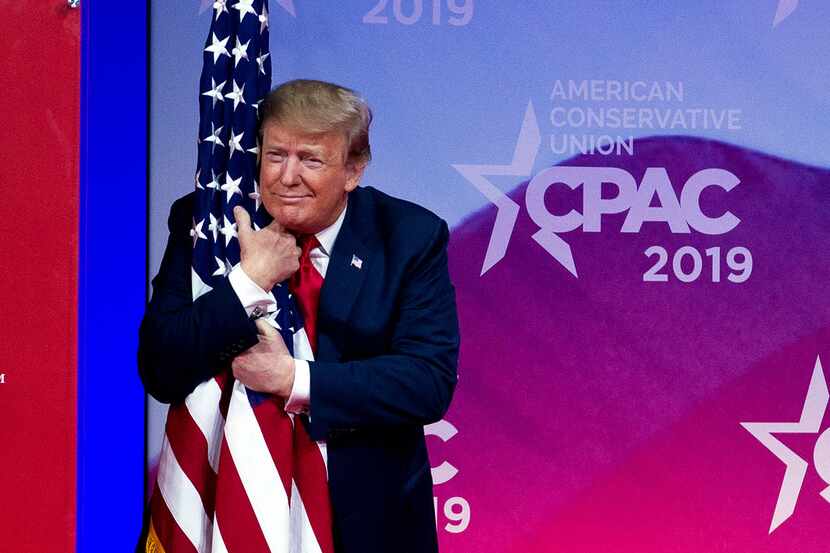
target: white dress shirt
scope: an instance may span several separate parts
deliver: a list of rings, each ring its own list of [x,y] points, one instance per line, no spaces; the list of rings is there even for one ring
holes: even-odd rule
[[[228,276],[231,285],[249,317],[256,307],[270,315],[265,319],[270,323],[275,325],[274,317],[276,313],[276,300],[272,292],[264,290],[249,277],[243,270],[240,264],[236,264]],[[342,211],[336,221],[330,226],[315,234],[320,245],[311,250],[309,256],[312,263],[325,280],[332,250],[345,218],[347,206]],[[291,392],[285,406],[285,410],[293,413],[306,412],[310,403],[310,368],[307,360],[295,359],[295,377]]]

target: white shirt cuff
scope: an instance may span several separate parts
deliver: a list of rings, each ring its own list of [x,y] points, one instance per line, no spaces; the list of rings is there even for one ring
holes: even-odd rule
[[[291,392],[285,406],[285,411],[292,413],[307,413],[310,402],[310,368],[307,361],[299,359],[294,359],[295,369],[295,373],[294,380]]]
[[[270,291],[266,292],[247,275],[238,262],[229,273],[228,278],[233,289],[249,317],[257,307],[262,314],[272,312],[276,310],[276,301],[274,296]]]

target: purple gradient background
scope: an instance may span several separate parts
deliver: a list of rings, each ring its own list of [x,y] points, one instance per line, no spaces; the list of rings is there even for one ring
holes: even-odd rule
[[[324,78],[356,87],[372,103],[374,158],[363,182],[425,206],[445,218],[453,229],[450,266],[457,286],[462,329],[461,381],[448,419],[460,432],[446,443],[429,437],[433,467],[447,460],[461,471],[435,490],[442,553],[535,551],[600,552],[827,552],[830,506],[817,495],[823,485],[811,467],[793,516],[770,536],[768,529],[785,466],[738,424],[745,421],[797,421],[817,354],[830,367],[826,209],[830,195],[830,173],[795,161],[830,166],[828,112],[830,2],[804,2],[784,21],[773,27],[778,2],[505,2],[458,0],[455,4],[476,4],[469,26],[448,25],[448,2],[423,0],[424,18],[409,26],[395,22],[393,1],[321,2],[294,0],[294,16],[272,1],[270,19],[275,82],[296,77]],[[531,174],[553,163],[623,167],[639,181],[647,166],[666,167],[677,190],[698,168],[721,167],[735,173],[743,183],[731,192],[706,190],[702,201],[712,214],[731,210],[744,221],[726,236],[672,235],[664,225],[646,223],[639,234],[619,234],[623,216],[605,217],[601,233],[572,232],[562,236],[572,245],[581,279],[572,278],[530,237],[537,229],[524,212],[524,183],[510,194],[523,208],[506,257],[483,277],[479,276],[496,211],[453,165],[507,163],[516,144],[516,133],[529,100],[536,106],[543,142]],[[548,96],[556,79],[681,80],[688,95],[681,108],[742,109],[740,131],[697,130],[698,138],[642,138],[652,129],[634,129],[637,156],[580,157],[563,162],[547,145],[551,132],[602,133],[603,129],[553,129],[547,120],[552,106],[603,107],[617,104],[605,102],[552,102]],[[166,220],[172,199],[192,190],[198,71],[208,21],[210,1],[152,2],[152,50],[150,275],[157,271],[167,236]],[[642,252],[653,244],[673,251],[687,243],[699,248],[747,246],[754,256],[754,273],[746,284],[719,283],[697,282],[642,283],[642,275],[653,263]],[[445,531],[444,502],[455,495],[469,501],[473,517],[465,533]],[[165,410],[150,402],[147,451],[152,466],[160,444]],[[581,206],[579,194],[554,187],[549,198],[560,209]],[[811,457],[816,435],[785,438],[805,458]],[[383,2],[387,25],[363,24],[364,14]],[[507,190],[517,183],[495,176],[492,184]],[[440,25],[430,21],[435,3],[442,5]],[[407,14],[415,2],[404,0],[398,3]],[[787,160],[743,148],[779,154]]]
[[[639,552],[700,551],[825,551],[830,508],[818,495],[823,486],[811,465],[794,515],[769,537],[768,530],[785,466],[739,425],[744,421],[798,421],[817,354],[830,363],[830,298],[827,294],[830,172],[714,141],[680,136],[637,140],[635,156],[579,156],[562,164],[573,166],[614,166],[626,169],[639,181],[647,167],[666,167],[678,195],[685,180],[699,169],[718,167],[732,171],[743,182],[730,192],[710,188],[701,196],[703,212],[715,215],[729,209],[743,221],[723,236],[672,235],[664,223],[645,223],[639,234],[619,234],[624,215],[604,217],[602,233],[571,232],[561,235],[571,244],[580,276],[575,280],[529,237],[539,228],[527,216],[524,206],[525,182],[509,195],[523,207],[505,258],[483,276],[479,275],[496,210],[479,210],[453,230],[450,248],[451,273],[457,289],[462,337],[459,387],[448,419],[460,432],[446,444],[430,437],[433,466],[447,459],[460,473],[435,489],[440,505],[449,497],[462,496],[471,504],[471,526],[459,535],[440,530],[443,551],[635,551]],[[728,283],[724,265],[721,283],[707,282],[706,260],[701,278],[694,282],[643,283],[642,274],[654,263],[642,253],[651,245],[662,245],[671,253],[681,246],[750,248],[754,261],[753,275],[743,284]],[[813,436],[783,438],[812,465]],[[547,193],[556,205],[580,194],[555,186]],[[439,527],[447,522],[439,513]]]

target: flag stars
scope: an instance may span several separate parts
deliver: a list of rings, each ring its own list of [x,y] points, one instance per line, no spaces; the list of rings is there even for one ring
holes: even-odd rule
[[[215,243],[217,239],[217,235],[219,231],[219,222],[216,218],[212,212],[210,212],[209,215],[210,222],[208,226],[208,231],[212,233],[213,242]]]
[[[276,330],[283,330],[278,321],[278,316],[281,310],[277,309],[273,312],[268,314],[267,319],[272,325]]]
[[[237,238],[237,224],[229,221],[226,215],[223,216],[224,221],[224,225],[220,228],[220,232],[225,238],[225,245],[227,246],[233,238]]]
[[[244,131],[237,135],[232,131],[231,136],[229,142],[229,147],[230,149],[229,154],[229,158],[232,158],[235,151],[245,151],[241,144],[242,139],[244,135]]]
[[[256,119],[250,117],[249,107],[254,108],[258,119],[260,100],[257,96],[260,78],[269,77],[272,63],[267,45],[253,39],[267,36],[270,29],[269,5],[259,0],[200,0],[204,10],[213,5],[213,25],[203,45],[204,77],[198,90],[203,119],[197,136],[200,160],[194,180],[196,189],[208,195],[200,213],[194,213],[190,234],[199,259],[202,278],[226,278],[239,258],[238,251],[227,249],[234,238],[238,238],[238,225],[229,209],[242,203],[257,214],[263,208],[261,189],[254,173],[254,163],[261,158],[261,146],[256,136]],[[294,3],[289,0],[277,0],[283,8]],[[198,240],[204,240],[210,248],[198,247]],[[241,35],[237,23],[248,27]],[[224,13],[233,18],[219,23]],[[200,144],[211,142],[210,150]],[[290,323],[280,318],[283,328]],[[224,105],[216,113],[219,101]],[[257,222],[252,221],[254,228],[259,229]],[[284,310],[279,316],[284,317],[288,310]],[[234,157],[237,151],[241,152],[240,157]],[[248,13],[254,17],[246,21]],[[239,71],[248,72],[246,78]],[[239,15],[238,20],[231,9]],[[258,27],[261,35],[255,34]],[[254,154],[251,159],[246,153]]]
[[[240,0],[231,7],[238,10],[240,15],[240,23],[248,13],[253,14],[255,18],[257,16],[256,12],[252,5],[254,0]]]
[[[232,268],[232,265],[229,260],[222,261],[218,256],[214,256],[215,261],[218,267],[212,274],[212,276],[227,276]]]
[[[233,91],[225,94],[226,98],[233,100],[234,104],[234,110],[235,112],[239,104],[246,104],[244,97],[244,92],[245,84],[244,82],[241,88],[237,85],[236,81],[233,81]]]
[[[207,184],[206,185],[207,188],[212,189],[218,189],[220,185],[214,172],[212,171],[211,170],[212,177],[212,181]]]
[[[226,0],[217,0],[213,2],[213,8],[215,11],[215,20],[218,20],[219,16],[223,13],[229,13],[226,4]]]
[[[256,179],[254,179],[254,191],[248,194],[248,198],[255,200],[255,212],[259,210],[261,203],[261,197],[258,183]]]
[[[204,141],[213,143],[211,150],[212,152],[216,145],[223,147],[225,146],[220,137],[220,134],[223,128],[221,125],[218,129],[213,128],[215,124],[211,123],[212,130],[210,135],[202,140]]]
[[[261,24],[260,33],[262,34],[265,30],[269,28],[269,17],[267,9],[267,3],[263,5],[263,12],[258,17]]]
[[[247,149],[246,151],[255,155],[258,163],[260,162],[260,153],[259,142],[257,142],[257,144],[251,148]]]
[[[236,46],[233,48],[232,53],[235,60],[234,66],[235,68],[242,59],[249,61],[247,50],[250,43],[250,40],[243,44],[241,42],[237,36],[236,41]]]
[[[212,33],[212,43],[204,49],[205,51],[213,54],[214,63],[216,63],[221,55],[225,55],[230,57],[230,53],[228,51],[226,46],[228,41],[230,37],[226,37],[224,40],[219,40],[215,33]]]
[[[225,191],[227,195],[226,201],[229,202],[234,194],[238,194],[242,197],[242,193],[240,188],[240,184],[242,180],[241,175],[239,178],[235,179],[232,178],[228,172],[226,175],[225,184],[221,185],[221,190]]]
[[[202,228],[204,223],[204,219],[197,224],[194,217],[192,224],[192,228],[190,231],[190,235],[193,239],[193,247],[195,248],[197,243],[199,239],[207,239],[207,236],[203,233]]]
[[[265,67],[264,65],[267,59],[270,55],[270,53],[266,52],[266,53],[261,55],[256,58],[256,62],[259,68],[259,71],[264,75],[266,75]]]
[[[214,78],[211,78],[211,88],[201,94],[212,98],[212,106],[215,107],[217,101],[225,101],[222,92],[221,92],[225,85],[227,81],[223,81],[217,86]]]

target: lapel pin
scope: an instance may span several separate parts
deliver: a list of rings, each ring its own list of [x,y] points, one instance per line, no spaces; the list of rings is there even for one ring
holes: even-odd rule
[[[359,270],[363,267],[362,266],[363,260],[358,257],[355,255],[353,255],[351,261],[351,265]]]

